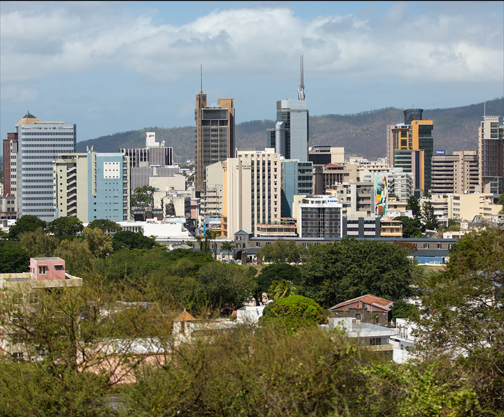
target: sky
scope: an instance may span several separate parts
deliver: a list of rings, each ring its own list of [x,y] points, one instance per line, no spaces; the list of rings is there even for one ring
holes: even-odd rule
[[[300,56],[303,55],[305,92],[310,115],[352,114],[389,107],[434,109],[456,107],[479,103],[504,96],[504,2],[383,1],[325,2],[190,1],[176,2],[27,2],[1,1],[0,6],[0,127],[3,140],[28,110],[42,121],[61,121],[77,124],[77,140],[81,141],[115,133],[152,127],[194,126],[195,95],[200,92],[202,67],[202,85],[208,104],[217,103],[219,98],[235,98],[236,123],[276,118],[276,100],[296,98],[300,79]]]

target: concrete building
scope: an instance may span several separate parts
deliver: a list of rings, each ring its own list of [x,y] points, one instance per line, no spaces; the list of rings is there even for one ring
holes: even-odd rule
[[[267,130],[267,147],[275,149],[275,152],[281,155],[286,159],[297,159],[301,162],[305,162],[309,161],[308,155],[309,135],[309,115],[304,90],[303,57],[301,57],[301,80],[298,92],[298,99],[294,100],[290,99],[277,101],[277,115],[275,127]]]
[[[358,238],[374,238],[381,237],[381,222],[379,217],[343,217],[343,236],[346,236]]]
[[[256,235],[258,224],[279,224],[281,217],[281,192],[282,180],[281,157],[270,148],[263,151],[239,151],[236,158],[228,158],[223,167],[223,214],[222,219],[223,231],[222,236],[232,236],[241,229],[251,230]]]
[[[490,193],[497,196],[504,192],[504,126],[500,126],[500,116],[485,116],[478,129],[479,163],[479,191],[483,193]]]
[[[404,111],[404,122],[393,126],[391,125],[387,126],[387,159],[389,163],[396,167],[403,167],[405,172],[412,172],[415,174],[416,192],[417,197],[421,197],[431,189],[431,164],[433,153],[433,142],[432,131],[434,127],[432,120],[422,120],[423,109],[410,109]]]
[[[0,302],[5,302],[6,298],[11,298],[16,305],[23,306],[28,312],[31,308],[35,309],[42,291],[52,291],[59,288],[77,288],[82,286],[82,279],[68,274],[65,270],[65,260],[55,257],[49,257],[45,258],[30,258],[30,271],[22,273],[4,273],[0,274],[0,291],[2,295]],[[30,346],[17,338],[18,328],[18,320],[13,319],[0,326],[0,354],[6,354],[11,355],[18,361],[41,355],[36,346]]]
[[[443,151],[437,151],[432,160],[432,181],[431,194],[473,193],[479,190],[478,185],[479,178],[478,159],[477,151],[458,151],[453,153],[453,155],[445,155]]]
[[[134,168],[155,166],[164,167],[173,165],[173,147],[165,147],[165,141],[156,142],[155,136],[155,132],[146,132],[146,148],[124,148],[120,149],[121,153],[129,157],[130,164],[130,168]]]
[[[298,233],[301,238],[334,238],[343,236],[343,217],[342,213],[343,207],[336,198],[328,196],[296,196],[297,203],[295,207],[297,211],[295,214],[298,221]]]
[[[116,222],[129,220],[130,216],[130,170],[129,157],[119,153],[105,153],[90,152],[86,153],[61,153],[54,163],[54,190],[53,188],[55,217],[65,217],[69,216],[76,217],[83,222],[90,222],[96,219],[108,219]]]
[[[337,198],[339,202],[343,205],[343,215],[350,217],[368,217],[375,214],[374,199],[374,186],[373,182],[343,182],[345,183],[335,185],[332,190],[328,190],[328,194],[330,194]]]
[[[17,213],[18,218],[24,215],[33,215],[45,221],[49,222],[55,219],[55,211],[53,203],[53,163],[61,153],[75,152],[76,136],[76,125],[62,122],[43,122],[28,112],[16,125],[16,131],[9,141],[9,148],[11,161],[15,160],[15,164],[10,163],[10,194],[16,193]],[[4,142],[4,148],[8,146]]]
[[[299,195],[313,195],[313,162],[301,162],[297,160],[281,160],[282,182],[281,192],[282,196],[281,211],[281,216],[284,218],[289,218],[293,217],[292,207],[293,207],[294,196]]]
[[[502,208],[502,206],[497,204],[493,204],[494,198],[494,194],[490,193],[477,193],[475,194],[451,194],[447,195],[447,217],[449,218],[465,220],[471,220],[476,216],[481,216],[482,219],[487,221],[491,220],[493,215],[497,215]]]
[[[343,165],[345,161],[344,147],[334,147],[323,145],[315,145],[309,147],[309,161],[313,162],[313,166],[332,164],[339,165]]]
[[[357,182],[358,180],[356,166],[355,164],[341,164],[327,163],[329,164],[314,166],[313,176],[314,188],[313,194],[318,195],[325,194],[337,184],[347,183],[351,181]]]
[[[207,95],[201,91],[196,97],[196,107],[195,111],[196,133],[195,156],[196,165],[195,178],[195,182],[196,190],[202,191],[205,187],[206,175],[206,167],[217,162],[226,160],[228,158],[234,157],[235,147],[235,114],[234,99],[219,99],[218,104],[213,104],[207,107]]]

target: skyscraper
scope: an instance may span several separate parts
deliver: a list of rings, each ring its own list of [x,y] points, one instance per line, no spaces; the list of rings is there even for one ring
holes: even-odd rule
[[[25,215],[34,215],[45,221],[52,221],[55,217],[53,198],[53,161],[56,161],[60,153],[75,152],[76,136],[76,125],[62,122],[43,122],[28,112],[16,125],[17,142],[16,165],[16,174],[13,173],[11,163],[11,189],[13,194],[15,185],[18,217]]]
[[[399,124],[387,127],[387,158],[390,159],[393,155],[393,159],[388,161],[391,166],[403,167],[404,172],[413,172],[415,175],[415,195],[420,198],[427,193],[431,188],[431,179],[433,148],[433,139],[432,135],[433,125],[433,120],[422,120],[423,109],[409,109],[404,111],[404,123]]]
[[[484,193],[491,193],[495,195],[503,194],[504,190],[504,126],[500,126],[500,116],[485,116],[478,130],[479,134],[479,175],[480,191]]]
[[[303,58],[301,55],[300,64],[300,85],[298,89],[298,100],[289,99],[277,101],[277,119],[275,127],[267,130],[267,148],[274,148],[276,153],[279,153],[287,159],[297,159],[301,162],[308,162],[309,128],[309,115],[304,90],[304,81]]]
[[[196,190],[204,190],[204,185],[207,166],[234,156],[235,140],[235,116],[234,99],[219,99],[218,104],[213,104],[207,107],[207,95],[201,91],[196,97],[196,107],[195,111],[196,131],[195,159],[196,161],[195,180]]]

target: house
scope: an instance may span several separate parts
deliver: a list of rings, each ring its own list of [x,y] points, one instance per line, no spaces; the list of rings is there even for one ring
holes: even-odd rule
[[[385,326],[387,326],[389,321],[389,314],[392,308],[393,302],[389,300],[369,294],[349,300],[348,300],[329,308],[329,318],[337,318],[350,317],[355,318],[357,323],[370,323]]]
[[[236,321],[232,321],[228,319],[196,319],[185,310],[173,320],[173,328],[172,332],[174,347],[183,343],[192,342],[194,337],[202,336],[205,337],[210,337],[214,335],[218,332],[221,332],[230,329],[236,325]]]
[[[39,301],[38,295],[43,291],[51,291],[62,288],[77,288],[82,286],[82,278],[76,277],[69,274],[65,271],[65,260],[57,257],[30,258],[30,271],[22,273],[6,273],[0,274],[0,294],[4,300],[8,296],[15,305],[23,306],[26,308],[34,308]],[[15,321],[7,321],[0,328],[0,354],[9,354],[21,361],[28,353],[26,348],[19,338]]]
[[[394,348],[389,339],[395,335],[394,329],[369,323],[357,322],[355,318],[351,317],[334,317],[329,319],[328,330],[331,331],[339,328],[340,329],[344,330],[348,337],[358,339],[359,345],[373,351],[380,352],[389,359],[393,359],[393,352]]]

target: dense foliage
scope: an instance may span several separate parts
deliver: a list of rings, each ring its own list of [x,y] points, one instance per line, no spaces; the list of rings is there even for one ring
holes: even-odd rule
[[[415,271],[415,266],[408,256],[409,251],[399,246],[385,242],[345,238],[338,242],[318,246],[316,250],[307,262],[301,266],[301,277],[297,286],[299,294],[312,298],[326,308],[347,300],[367,294],[371,294],[391,300],[402,299],[410,294],[410,287]]]

